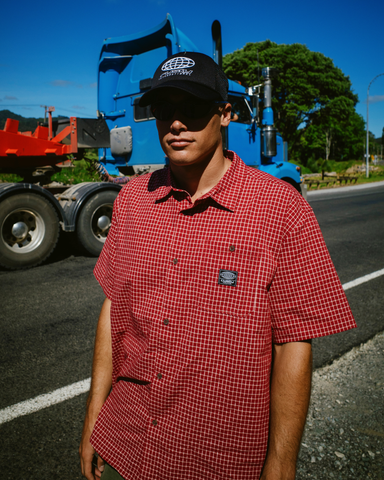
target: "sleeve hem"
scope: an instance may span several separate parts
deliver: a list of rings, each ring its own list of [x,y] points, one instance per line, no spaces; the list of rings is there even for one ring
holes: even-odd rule
[[[348,324],[334,329],[312,332],[304,332],[296,334],[286,335],[280,335],[275,331],[272,338],[272,343],[277,344],[289,343],[294,342],[298,342],[311,339],[318,338],[335,334],[344,332],[352,329],[357,328],[356,322],[352,321]]]

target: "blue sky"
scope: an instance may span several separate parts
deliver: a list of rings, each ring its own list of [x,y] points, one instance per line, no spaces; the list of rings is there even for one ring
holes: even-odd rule
[[[96,92],[97,63],[103,39],[139,32],[155,26],[164,20],[167,13],[171,14],[177,27],[187,35],[203,53],[211,54],[211,24],[216,18],[222,23],[223,54],[242,48],[247,43],[269,39],[279,44],[303,43],[311,50],[320,52],[333,59],[334,63],[351,79],[354,92],[360,97],[357,111],[366,119],[368,85],[375,76],[384,72],[384,2],[380,0],[325,0],[321,2],[293,1],[258,2],[247,0],[240,2],[225,0],[219,1],[199,0],[180,2],[165,0],[80,0],[72,2],[18,0],[18,2],[4,2],[1,8],[0,29],[3,39],[0,46],[0,110],[7,109],[27,117],[42,116],[45,111],[39,105],[52,105],[56,107],[56,114],[90,117],[94,117],[97,106]],[[369,112],[369,128],[377,137],[381,136],[384,125],[384,74],[373,82],[370,89]]]

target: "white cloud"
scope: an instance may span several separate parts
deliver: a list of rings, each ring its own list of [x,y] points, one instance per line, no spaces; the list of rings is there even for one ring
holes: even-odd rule
[[[79,88],[83,88],[84,87],[80,84],[75,84],[74,82],[60,79],[57,79],[50,82],[48,83],[52,86],[57,87],[64,87],[64,88],[72,86]]]
[[[49,82],[52,86],[63,87],[67,87],[73,85],[73,82],[59,79]]]
[[[384,95],[375,95],[373,96],[369,96],[369,104],[372,104],[384,101]],[[366,98],[362,103],[367,103],[367,102]]]

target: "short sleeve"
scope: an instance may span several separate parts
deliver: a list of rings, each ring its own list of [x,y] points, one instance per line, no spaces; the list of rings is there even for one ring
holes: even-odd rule
[[[307,203],[302,200],[290,206],[287,213],[286,230],[278,260],[278,267],[269,291],[269,295],[274,343],[283,343],[304,340],[337,333],[356,327],[354,319],[343,289],[331,259],[314,213]]]
[[[119,213],[119,203],[120,195],[115,200],[113,210],[111,226],[106,240],[104,246],[94,269],[94,274],[108,299],[112,300],[116,270],[116,256],[118,240],[118,229],[119,225],[118,221]]]

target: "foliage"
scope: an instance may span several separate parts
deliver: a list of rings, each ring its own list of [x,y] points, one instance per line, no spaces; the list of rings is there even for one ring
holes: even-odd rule
[[[339,174],[344,174],[347,170],[355,165],[361,165],[362,161],[356,161],[352,160],[348,161],[341,161],[337,162],[333,160],[329,160],[328,163],[329,168],[328,172],[335,172]]]
[[[297,161],[295,161],[289,160],[289,163],[291,163],[295,165],[295,166],[299,166],[301,169],[301,174],[305,174],[318,173],[316,172],[312,172],[312,170],[306,166],[301,164]]]
[[[17,183],[22,181],[23,179],[22,177],[16,174],[0,174],[0,182],[7,183]]]
[[[223,68],[229,78],[239,81],[243,84],[254,85],[258,83],[258,70],[266,66],[278,68],[279,74],[273,81],[273,97],[272,104],[275,114],[275,125],[289,145],[289,154],[291,159],[305,165],[312,159],[319,157],[341,159],[346,156],[358,158],[363,153],[364,119],[354,110],[359,98],[352,91],[350,79],[339,68],[334,65],[332,60],[321,53],[310,51],[304,44],[280,45],[268,40],[263,42],[246,44],[244,48],[227,55],[223,58]]]
[[[93,164],[98,161],[97,149],[87,151],[87,152],[82,160],[74,160],[72,157],[71,161],[74,166],[72,167],[64,167],[59,172],[54,174],[51,179],[53,181],[60,182],[66,185],[77,184],[83,182],[96,182],[100,181],[100,177]],[[20,182],[24,179],[20,176],[15,174],[0,174],[0,182],[6,182],[15,183]]]
[[[384,167],[376,167],[378,168],[374,170],[376,171],[370,171],[368,180],[363,172],[359,177],[357,181],[357,183],[367,183],[379,181],[383,181],[384,179]]]
[[[52,181],[60,182],[69,185],[76,184],[84,182],[96,182],[100,181],[100,176],[93,167],[93,163],[95,160],[95,154],[97,160],[97,154],[91,153],[87,153],[84,159],[80,160],[72,160],[74,167],[70,167],[64,168],[59,172],[52,176]]]
[[[360,160],[337,161],[333,160],[328,160],[323,167],[323,172],[335,172],[338,174],[345,174],[348,169],[356,165],[362,165],[362,161]],[[301,167],[302,174],[321,173],[322,171],[321,167],[321,163],[326,160],[322,159],[316,160],[311,157],[308,161],[306,166],[297,163],[290,160],[290,163],[294,163]]]
[[[328,159],[318,159],[316,163],[317,163],[322,174],[322,179],[324,179],[324,177],[325,173],[329,171],[329,167],[330,167]]]
[[[361,160],[354,160],[342,161],[328,160],[326,163],[326,169],[324,169],[324,172],[335,172],[339,175],[346,175],[350,174],[347,170],[355,166],[362,166],[363,164]],[[384,166],[374,166],[374,170],[371,169],[368,180],[366,177],[365,170],[358,172],[354,172],[353,175],[358,177],[357,183],[365,183],[379,181],[384,181]],[[319,164],[322,160],[318,161],[310,159],[307,166],[299,165],[302,170],[302,174],[321,173],[321,168]],[[289,161],[292,163],[294,161]]]

